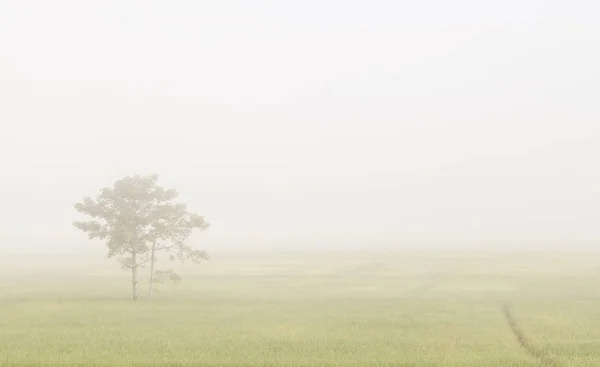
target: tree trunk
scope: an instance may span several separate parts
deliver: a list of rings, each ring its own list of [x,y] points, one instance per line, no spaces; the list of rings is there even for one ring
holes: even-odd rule
[[[138,282],[137,261],[137,254],[135,250],[135,248],[132,252],[132,294],[133,300],[134,302],[138,300],[137,284]]]
[[[151,252],[151,256],[150,263],[151,261],[150,268],[150,277],[148,295],[149,300],[153,297],[154,287],[154,279],[155,259],[156,245],[156,241],[154,241],[152,247]]]

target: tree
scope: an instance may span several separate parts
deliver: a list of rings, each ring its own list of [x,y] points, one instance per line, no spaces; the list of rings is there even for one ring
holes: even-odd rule
[[[175,190],[168,190],[169,195],[164,197],[162,201],[157,202],[154,214],[154,219],[152,225],[154,229],[151,236],[152,241],[149,254],[150,268],[150,279],[148,293],[150,299],[154,293],[153,288],[156,283],[158,283],[154,281],[164,273],[155,271],[155,266],[157,259],[156,254],[160,251],[167,252],[170,256],[171,260],[178,259],[183,262],[189,259],[197,263],[204,259],[206,260],[210,258],[206,252],[201,250],[196,250],[186,243],[194,229],[205,230],[209,228],[210,224],[206,222],[202,216],[188,212],[186,204],[178,203],[173,201],[178,195]]]
[[[123,270],[132,272],[132,297],[135,302],[138,298],[138,270],[150,261],[152,274],[154,270],[155,256],[156,251],[168,251],[183,260],[189,258],[196,259],[209,257],[205,253],[195,250],[182,242],[189,237],[193,228],[207,229],[208,225],[201,216],[187,213],[185,205],[171,202],[177,195],[176,190],[166,190],[157,184],[158,175],[144,176],[137,175],[116,181],[112,188],[103,188],[95,199],[87,197],[75,205],[76,210],[93,218],[91,221],[78,221],[73,223],[76,228],[88,233],[88,238],[106,240],[109,258],[118,256]],[[162,242],[169,242],[164,246]]]
[[[155,276],[152,281],[152,282],[157,284],[161,284],[167,281],[172,281],[174,286],[177,286],[181,280],[181,278],[179,274],[175,273],[172,269],[167,269],[169,270],[161,271],[156,271]]]

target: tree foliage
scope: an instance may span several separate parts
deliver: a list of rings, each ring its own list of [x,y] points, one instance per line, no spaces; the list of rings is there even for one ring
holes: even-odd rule
[[[205,230],[210,226],[202,216],[187,212],[187,204],[173,202],[172,200],[166,200],[157,204],[156,211],[156,215],[152,225],[154,230],[151,237],[155,247],[155,251],[163,251],[171,255],[171,259],[178,259],[182,261],[189,259],[198,263],[201,259],[210,259],[206,251],[196,250],[188,244],[186,242],[192,233],[194,229]],[[178,195],[175,193],[173,199]]]

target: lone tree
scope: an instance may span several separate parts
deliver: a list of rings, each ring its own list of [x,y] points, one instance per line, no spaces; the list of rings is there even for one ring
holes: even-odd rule
[[[194,228],[206,229],[209,225],[205,222],[203,217],[188,213],[184,204],[174,203],[173,199],[178,196],[176,190],[167,190],[157,184],[158,175],[144,176],[137,175],[116,181],[112,188],[103,188],[95,199],[87,197],[75,205],[76,210],[93,218],[91,221],[78,221],[73,223],[76,228],[88,233],[88,238],[105,240],[108,251],[107,257],[119,257],[122,269],[132,273],[132,297],[135,302],[138,298],[138,281],[139,269],[150,262],[151,266],[151,285],[157,251],[169,251],[172,255],[184,260],[190,258],[197,261],[201,258],[209,258],[205,252],[196,250],[182,242],[188,238]],[[148,291],[152,292],[152,285]]]

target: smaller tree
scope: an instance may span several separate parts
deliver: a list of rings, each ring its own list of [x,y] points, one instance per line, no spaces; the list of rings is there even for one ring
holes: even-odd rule
[[[176,286],[180,283],[182,277],[171,269],[168,270],[162,271],[158,270],[155,272],[155,276],[153,280],[153,283],[158,284],[162,284],[168,281],[174,282],[173,283],[173,285]]]
[[[195,228],[202,231],[208,229],[210,226],[202,216],[188,212],[186,204],[173,202],[178,194],[173,190],[169,190],[170,194],[169,199],[159,203],[155,208],[153,224],[152,238],[152,242],[149,253],[150,271],[150,279],[148,293],[149,299],[154,293],[155,279],[163,274],[155,270],[155,266],[157,259],[157,253],[162,252],[167,253],[171,260],[178,259],[183,262],[190,260],[198,264],[202,260],[207,260],[211,257],[204,251],[195,249],[186,243]]]

